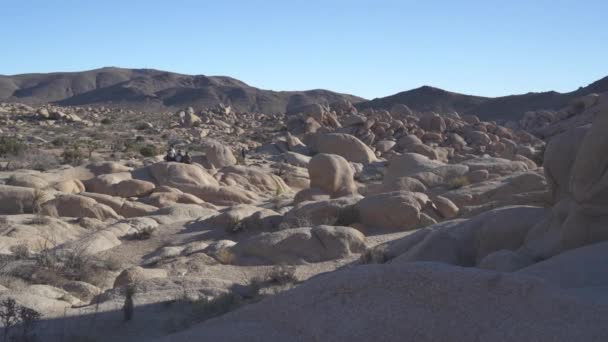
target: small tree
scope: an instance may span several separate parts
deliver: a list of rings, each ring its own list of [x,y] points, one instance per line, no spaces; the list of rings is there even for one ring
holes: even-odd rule
[[[83,144],[85,149],[87,150],[88,155],[88,159],[91,159],[93,152],[94,152],[101,147],[101,144],[97,141],[90,139],[86,139]]]
[[[134,311],[134,304],[133,297],[135,293],[135,287],[133,285],[126,287],[126,292],[125,301],[123,307],[123,312],[124,320],[127,321],[131,321],[133,317]]]
[[[6,342],[11,329],[18,321],[19,310],[18,306],[16,302],[13,298],[8,298],[0,302],[0,320],[4,326],[3,339]]]

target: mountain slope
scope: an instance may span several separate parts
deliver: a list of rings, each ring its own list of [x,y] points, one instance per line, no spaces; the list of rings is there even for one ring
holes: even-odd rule
[[[11,76],[0,76],[0,101],[33,104],[55,103],[61,105],[116,105],[144,110],[168,110],[189,106],[199,108],[212,107],[221,103],[232,106],[238,111],[255,111],[269,113],[279,113],[311,103],[329,103],[345,99],[355,103],[364,99],[344,94],[340,94],[325,90],[293,91],[279,92],[255,88],[233,78],[216,76],[210,77],[199,75],[193,76],[148,69],[103,68],[81,72],[38,74],[27,74]]]

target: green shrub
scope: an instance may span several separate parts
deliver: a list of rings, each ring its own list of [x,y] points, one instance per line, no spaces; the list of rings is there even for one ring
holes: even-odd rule
[[[152,157],[160,154],[161,153],[159,149],[156,146],[148,144],[140,148],[139,151],[140,154],[145,157]]]

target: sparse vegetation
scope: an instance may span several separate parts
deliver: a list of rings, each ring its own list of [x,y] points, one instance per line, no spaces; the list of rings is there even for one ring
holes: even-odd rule
[[[28,148],[26,144],[19,139],[15,137],[7,136],[0,136],[0,157],[15,156],[19,156],[23,154]]]
[[[6,162],[6,170],[30,169],[40,171],[47,171],[56,168],[60,165],[59,161],[55,155],[46,151],[41,150],[34,148],[28,148],[26,151],[19,155],[12,155],[5,158]]]
[[[233,292],[229,292],[211,299],[205,298],[192,303],[192,308],[191,317],[194,322],[201,322],[225,314],[238,308],[245,304],[244,298]]]

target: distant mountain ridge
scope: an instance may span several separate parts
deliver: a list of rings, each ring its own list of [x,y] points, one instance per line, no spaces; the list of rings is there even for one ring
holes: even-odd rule
[[[337,93],[326,90],[292,91],[275,91],[258,89],[233,78],[220,76],[186,75],[150,69],[126,69],[110,67],[80,72],[65,72],[42,74],[26,74],[10,76],[0,76],[0,101],[9,102],[18,102],[37,105],[49,103],[74,106],[97,105],[113,105],[142,110],[169,110],[191,106],[197,108],[213,107],[221,103],[231,106],[239,111],[249,111],[269,113],[278,113],[313,103],[322,103],[327,104],[341,100],[346,100],[356,103],[365,99],[350,95]]]
[[[416,111],[457,112],[461,114],[474,114],[485,120],[519,120],[527,111],[540,110],[555,110],[565,107],[575,98],[592,93],[608,92],[608,76],[573,92],[559,93],[554,91],[505,96],[492,98],[461,94],[427,86],[368,101],[360,97],[320,89],[304,91],[275,91],[256,88],[234,78],[221,76],[187,75],[151,69],[128,69],[110,67],[80,72],[64,72],[41,74],[25,74],[10,76],[0,76],[0,102],[19,102],[36,105],[49,103],[78,106],[97,105],[116,106],[151,111],[170,110],[191,106],[198,109],[216,106],[220,103],[231,106],[238,111],[273,113],[291,112],[300,107],[314,103],[326,104],[346,100],[355,104],[357,108],[389,109],[396,104],[404,104]]]
[[[370,108],[390,110],[394,104],[404,104],[416,111],[434,111],[438,112],[455,111],[461,114],[472,114],[477,115],[483,120],[519,120],[527,111],[542,110],[555,110],[563,108],[576,98],[587,94],[608,92],[608,76],[589,85],[568,93],[560,93],[553,91],[522,94],[491,98],[460,94],[426,86],[411,90],[398,93],[390,96],[357,103],[356,107],[360,109]]]

